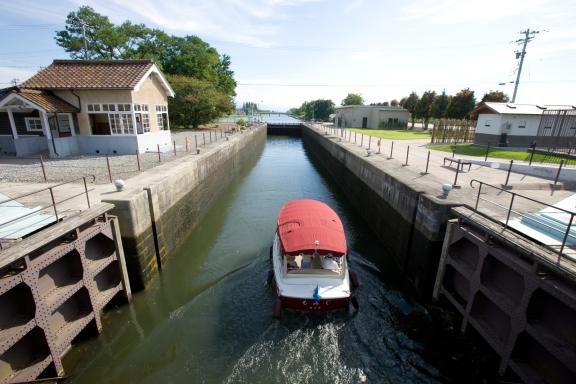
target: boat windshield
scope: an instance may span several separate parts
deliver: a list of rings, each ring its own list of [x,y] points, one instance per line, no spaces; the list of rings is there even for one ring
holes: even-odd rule
[[[312,254],[300,254],[295,256],[289,255],[285,255],[285,265],[287,274],[312,274],[335,275],[341,275],[343,268],[343,257],[337,257],[330,254],[326,255]]]

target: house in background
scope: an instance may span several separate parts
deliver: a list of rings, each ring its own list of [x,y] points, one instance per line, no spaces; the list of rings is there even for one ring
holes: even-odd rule
[[[51,157],[60,157],[84,154],[131,154],[157,150],[159,144],[164,151],[170,148],[171,138],[168,116],[168,97],[174,97],[173,90],[155,64],[149,60],[112,60],[108,61],[54,60],[50,66],[42,70],[19,86],[0,90],[0,152],[25,156],[48,152]]]
[[[475,134],[475,143],[485,145],[490,144],[496,146],[528,147],[534,143],[539,146],[566,146],[570,143],[576,144],[576,107],[561,105],[545,105],[484,102],[472,114],[478,116]]]
[[[405,128],[407,124],[409,116],[406,109],[399,107],[373,106],[343,106],[335,109],[335,126],[339,128],[357,128],[380,129],[398,129]]]

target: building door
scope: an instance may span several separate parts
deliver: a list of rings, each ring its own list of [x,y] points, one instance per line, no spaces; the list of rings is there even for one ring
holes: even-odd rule
[[[363,117],[362,120],[362,128],[367,128],[367,117]]]

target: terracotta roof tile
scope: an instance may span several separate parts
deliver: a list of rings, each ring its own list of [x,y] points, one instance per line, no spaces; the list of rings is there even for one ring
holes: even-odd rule
[[[79,109],[60,98],[47,92],[43,91],[27,89],[22,89],[18,87],[13,87],[0,90],[0,102],[11,94],[16,93],[21,97],[39,106],[47,112],[52,113],[75,113],[79,111]]]
[[[42,70],[22,84],[22,87],[36,89],[133,89],[154,63],[150,60],[94,60],[90,61],[80,60],[54,60],[50,66]]]

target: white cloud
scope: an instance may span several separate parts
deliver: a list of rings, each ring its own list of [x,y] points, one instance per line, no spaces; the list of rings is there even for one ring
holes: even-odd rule
[[[160,28],[179,33],[196,34],[218,40],[260,47],[272,46],[278,30],[277,22],[285,18],[288,7],[296,7],[322,0],[223,0],[217,1],[195,0],[186,1],[172,0],[141,0],[136,2],[119,0],[94,0],[89,4],[99,12],[107,15],[115,22],[136,18],[145,23],[153,23]],[[83,4],[83,0],[74,0],[79,5]]]
[[[481,2],[465,0],[413,0],[407,5],[401,8],[404,15],[402,19],[406,21],[413,21],[423,19],[431,23],[452,24],[475,22],[483,23],[490,22],[512,16],[530,13],[537,14],[538,10],[543,10],[554,11],[554,9],[549,9],[554,1],[546,0],[485,0]]]

